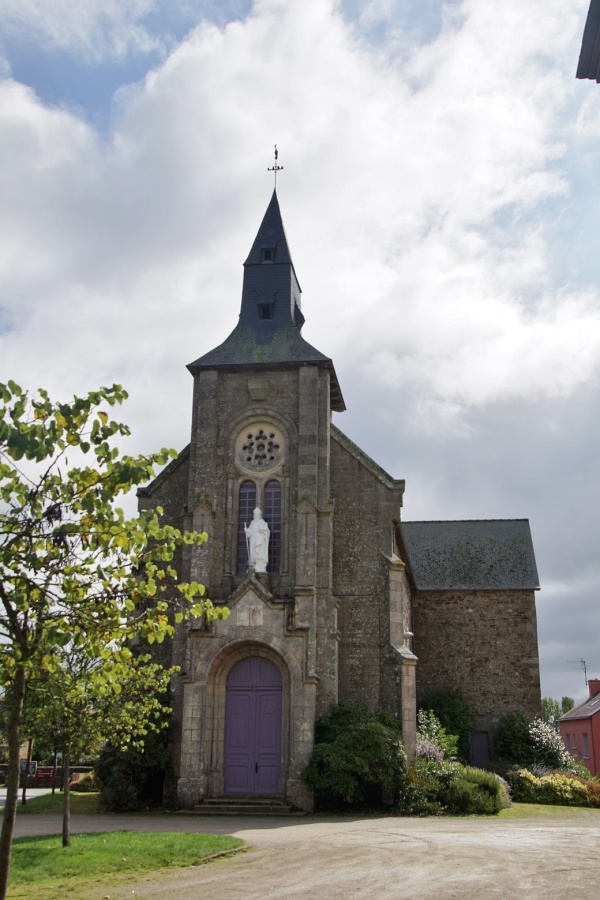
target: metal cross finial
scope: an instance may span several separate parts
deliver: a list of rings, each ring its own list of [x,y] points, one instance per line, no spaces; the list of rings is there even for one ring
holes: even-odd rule
[[[274,187],[276,190],[276,182],[278,170],[279,171],[283,170],[283,166],[278,165],[278,152],[277,145],[275,145],[274,152],[274,158],[275,162],[273,167],[268,167],[268,171],[274,171]]]

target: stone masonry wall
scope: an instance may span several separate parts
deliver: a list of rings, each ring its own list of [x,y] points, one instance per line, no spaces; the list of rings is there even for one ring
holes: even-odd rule
[[[418,658],[417,675],[417,694],[419,698],[429,692],[451,687],[461,689],[471,703],[477,718],[477,729],[490,729],[504,713],[520,709],[530,715],[539,715],[541,706],[535,601],[534,591],[516,591],[478,592],[418,592],[413,601],[415,639],[414,651]]]
[[[393,704],[397,693],[388,687],[399,682],[399,666],[390,647],[389,587],[389,566],[383,555],[391,553],[393,521],[399,519],[403,488],[403,482],[394,482],[383,474],[379,478],[376,466],[370,467],[362,453],[350,443],[341,443],[334,432],[331,443],[331,485],[334,507],[333,595],[338,599],[339,665],[339,701],[359,700],[374,709]]]

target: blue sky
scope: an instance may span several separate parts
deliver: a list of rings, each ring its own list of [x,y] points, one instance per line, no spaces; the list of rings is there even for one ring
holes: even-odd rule
[[[192,384],[184,365],[224,339],[239,314],[242,265],[271,194],[272,145],[280,147],[279,198],[303,294],[306,339],[333,358],[348,408],[335,422],[391,473],[408,481],[403,518],[530,518],[542,584],[538,605],[543,694],[584,698],[586,685],[571,661],[585,658],[590,675],[600,675],[600,562],[598,554],[600,298],[598,283],[600,87],[574,78],[588,0],[505,0],[501,5],[472,0],[264,0],[226,3],[166,0],[0,0],[0,375],[63,396],[120,380],[132,394],[125,414],[134,431],[135,450],[187,444]]]

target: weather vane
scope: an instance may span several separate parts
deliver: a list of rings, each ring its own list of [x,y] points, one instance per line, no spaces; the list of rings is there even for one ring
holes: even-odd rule
[[[274,172],[274,188],[276,189],[277,172],[283,170],[283,166],[278,165],[278,152],[277,145],[275,145],[274,152],[274,158],[275,162],[273,167],[268,167],[268,171]]]

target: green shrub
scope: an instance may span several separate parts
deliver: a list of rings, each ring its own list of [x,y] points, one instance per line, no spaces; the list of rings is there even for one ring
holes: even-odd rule
[[[397,813],[402,816],[423,816],[436,815],[442,812],[442,805],[439,799],[442,790],[440,781],[435,775],[421,772],[414,766],[407,771],[398,795]]]
[[[445,799],[447,807],[450,811],[466,814],[496,814],[503,808],[504,798],[498,778],[492,773],[470,767],[462,767],[459,776],[450,785]]]
[[[585,784],[589,803],[591,807],[600,808],[600,781],[596,778],[585,778],[575,775],[571,775],[572,780]]]
[[[70,786],[70,791],[81,793],[96,792],[100,791],[100,786],[93,773],[89,773],[79,780],[73,782]]]
[[[317,741],[310,759],[302,774],[302,778],[314,792],[317,805],[321,807],[334,807],[340,805],[380,804],[384,799],[396,802],[406,769],[406,760],[397,723],[393,716],[389,725],[381,713],[372,713],[360,704],[341,704],[331,710],[329,714],[318,721],[316,728]]]
[[[458,739],[457,754],[464,760],[468,760],[470,755],[470,737],[475,728],[476,720],[470,704],[460,689],[447,688],[423,696],[419,705],[420,709],[432,710],[448,735],[456,735]]]
[[[509,763],[517,763],[524,767],[534,762],[534,754],[532,740],[529,732],[530,720],[522,711],[514,711],[506,714],[502,717],[493,732],[493,738],[494,756]]]
[[[465,778],[457,778],[450,786],[445,797],[447,808],[450,812],[468,815],[490,815],[499,811],[494,804],[494,798],[480,788],[474,783]]]
[[[511,788],[507,780],[497,773],[493,773],[498,782],[499,788],[499,793],[500,809],[506,809],[512,805]]]
[[[459,814],[493,815],[511,804],[507,785],[494,774],[448,761],[440,763],[420,758],[408,771],[401,791],[398,813],[402,815],[429,815],[444,812]]]
[[[359,702],[343,702],[332,707],[328,713],[317,720],[315,727],[315,743],[333,743],[340,735],[357,726],[369,722],[378,722],[399,734],[401,733],[401,725],[393,715],[384,711],[369,711],[365,705]]]

